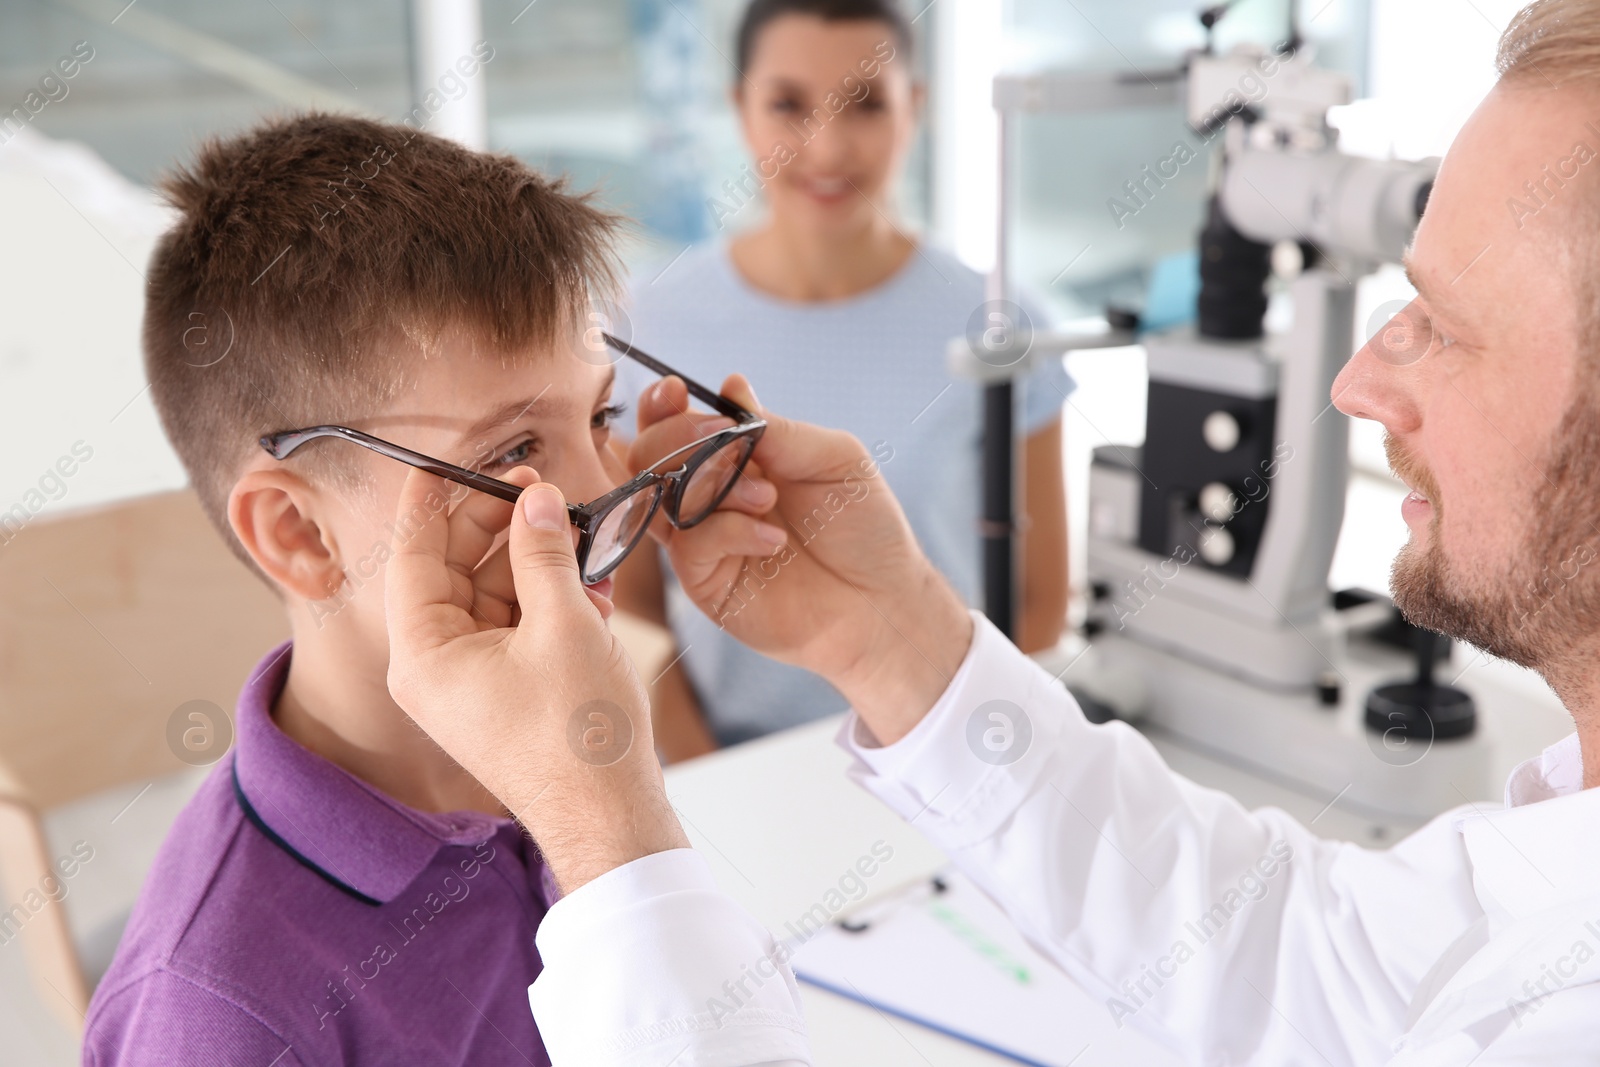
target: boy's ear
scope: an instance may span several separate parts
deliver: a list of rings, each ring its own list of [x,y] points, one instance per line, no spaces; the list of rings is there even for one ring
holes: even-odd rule
[[[234,485],[228,501],[228,517],[231,529],[259,568],[280,587],[306,601],[322,600],[336,593],[344,579],[337,548],[329,532],[315,520],[317,494],[305,481],[287,470],[254,469],[245,472]]]

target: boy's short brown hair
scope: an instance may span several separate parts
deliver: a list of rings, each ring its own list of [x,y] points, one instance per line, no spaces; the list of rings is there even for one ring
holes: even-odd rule
[[[164,178],[160,191],[181,214],[153,251],[147,278],[143,349],[154,404],[206,513],[236,554],[254,568],[227,521],[227,500],[241,466],[263,433],[366,416],[398,394],[413,360],[429,358],[444,330],[461,327],[509,363],[574,331],[592,298],[608,299],[617,287],[613,248],[618,218],[593,206],[591,194],[571,195],[564,180],[546,180],[512,156],[481,153],[406,126],[313,112],[268,122],[242,135],[206,142],[190,165]],[[338,477],[341,465],[308,455],[323,473]]]

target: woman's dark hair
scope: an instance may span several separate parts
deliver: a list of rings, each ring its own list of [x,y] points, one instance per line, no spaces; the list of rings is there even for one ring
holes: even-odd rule
[[[876,21],[888,24],[894,36],[897,49],[908,56],[911,50],[912,32],[910,24],[894,0],[753,0],[744,10],[737,36],[736,61],[739,73],[747,69],[759,34],[769,23],[784,15],[808,15],[827,21]]]

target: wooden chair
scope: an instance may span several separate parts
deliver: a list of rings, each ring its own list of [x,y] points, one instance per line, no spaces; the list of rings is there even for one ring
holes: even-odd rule
[[[148,497],[61,519],[36,518],[13,536],[0,528],[0,889],[0,908],[25,910],[0,913],[0,928],[20,939],[39,994],[76,1033],[81,1031],[89,992],[62,906],[39,892],[58,873],[41,829],[40,812],[112,787],[148,781],[186,768],[168,745],[168,721],[178,706],[195,699],[211,701],[232,715],[238,691],[260,656],[287,636],[287,619],[275,595],[232,555],[203,515],[193,493],[186,491]]]
[[[179,706],[196,699],[214,702],[231,717],[241,685],[264,652],[287,637],[287,621],[276,595],[232,555],[205,518],[192,491],[147,497],[59,520],[35,519],[9,540],[0,527],[0,892],[0,910],[44,899],[41,909],[27,913],[18,931],[36,987],[74,1033],[80,1032],[90,993],[62,906],[37,892],[54,868],[40,820],[41,811],[117,786],[145,782],[185,768],[168,744],[168,721]],[[658,626],[618,613],[611,624],[647,681],[665,667],[673,642]]]

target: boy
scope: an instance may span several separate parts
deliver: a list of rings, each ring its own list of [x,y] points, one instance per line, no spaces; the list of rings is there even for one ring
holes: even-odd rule
[[[593,500],[622,480],[608,449],[612,366],[577,344],[591,291],[613,291],[613,218],[507,157],[479,154],[404,127],[317,113],[274,122],[210,145],[163,186],[180,217],[155,250],[149,270],[143,344],[153,400],[204,508],[234,552],[282,595],[293,640],[268,654],[243,688],[237,712],[237,742],[173,825],[91,1006],[83,1052],[85,1064],[549,1064],[524,993],[541,968],[533,933],[557,891],[539,855],[493,797],[412,725],[389,695],[381,565],[411,523],[393,518],[407,466],[341,440],[316,440],[278,461],[257,444],[264,433],[337,423],[522,486],[533,482],[532,467],[574,501]],[[495,546],[513,505],[458,487],[429,507],[472,529],[491,568],[507,566]],[[470,605],[493,625],[507,625],[515,602],[507,568],[500,597],[493,581],[460,581],[491,592]],[[609,579],[589,589],[598,602],[609,595]]]

